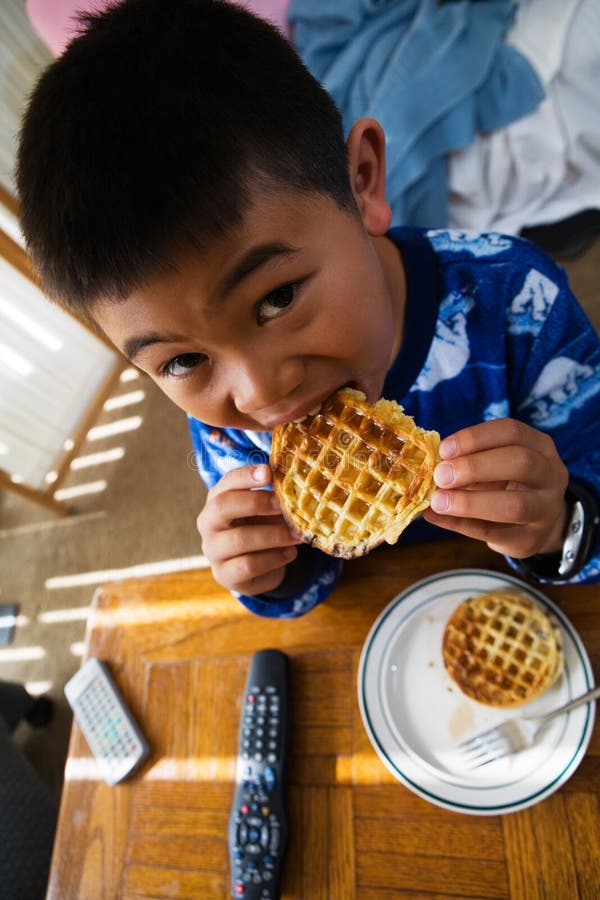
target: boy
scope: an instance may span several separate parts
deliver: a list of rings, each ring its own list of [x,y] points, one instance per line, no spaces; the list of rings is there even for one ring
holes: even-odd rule
[[[441,528],[480,539],[541,581],[600,580],[597,498],[600,494],[600,342],[568,289],[564,274],[532,246],[512,238],[392,229],[385,194],[385,138],[377,121],[359,119],[344,142],[338,112],[280,34],[242,9],[214,0],[129,0],[104,14],[85,18],[88,28],[45,73],[33,96],[22,129],[18,166],[23,228],[47,291],[64,305],[85,314],[189,416],[198,467],[211,490],[197,522],[215,578],[255,613],[271,616],[299,616],[327,596],[339,573],[339,561],[303,545],[284,522],[271,490],[267,460],[272,426],[304,415],[342,384],[356,386],[373,402],[381,395],[400,401],[421,426],[444,434],[432,508],[408,530],[414,538],[431,537]]]

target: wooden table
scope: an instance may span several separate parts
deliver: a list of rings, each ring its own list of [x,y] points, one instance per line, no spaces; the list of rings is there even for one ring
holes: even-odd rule
[[[299,620],[269,620],[253,616],[214,582],[208,570],[107,585],[97,593],[88,631],[88,653],[107,660],[154,750],[150,760],[130,782],[112,789],[100,781],[79,728],[73,728],[48,893],[53,900],[167,897],[223,900],[229,896],[228,854],[225,837],[232,794],[242,695],[250,655],[259,648],[278,647],[290,655],[293,681],[292,732],[287,769],[290,841],[285,861],[283,896],[289,900],[386,900],[406,896],[414,900],[450,898],[597,899],[600,894],[600,729],[596,727],[587,755],[572,778],[560,790],[536,806],[503,817],[467,816],[433,806],[397,783],[373,751],[359,715],[356,687],[360,650],[374,619],[398,592],[428,574],[460,567],[484,567],[508,572],[503,559],[471,541],[457,540],[431,545],[381,551],[348,566],[341,584],[326,602]],[[600,592],[597,586],[548,588],[546,593],[561,604],[585,643],[597,678],[600,671]]]

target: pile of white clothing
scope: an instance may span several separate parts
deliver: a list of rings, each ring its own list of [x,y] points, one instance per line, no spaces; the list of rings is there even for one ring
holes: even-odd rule
[[[600,207],[600,0],[521,0],[515,22],[507,36],[507,42],[520,51],[534,67],[546,90],[546,97],[533,112],[499,130],[481,135],[468,147],[451,154],[448,177],[450,225],[464,229],[495,230],[517,234],[523,227],[557,222],[585,209]]]

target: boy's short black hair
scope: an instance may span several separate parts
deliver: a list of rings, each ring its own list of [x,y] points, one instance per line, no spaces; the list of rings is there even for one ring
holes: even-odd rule
[[[331,98],[308,72],[290,44],[273,26],[225,0],[127,0],[101,13],[81,15],[82,32],[42,76],[32,96],[21,131],[17,170],[22,226],[31,255],[46,291],[66,307],[83,312],[92,302],[121,299],[152,276],[171,266],[178,251],[187,246],[204,246],[213,238],[223,235],[241,220],[252,182],[330,195],[342,208],[354,211],[341,118]]]

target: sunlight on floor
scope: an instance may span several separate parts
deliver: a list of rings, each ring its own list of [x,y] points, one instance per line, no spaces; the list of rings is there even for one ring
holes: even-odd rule
[[[108,399],[104,404],[104,410],[108,412],[117,409],[137,403],[141,402],[145,398],[146,394],[143,390],[138,390],[129,393],[115,396]]]
[[[106,480],[99,480],[90,482],[59,489],[54,492],[54,499],[61,500],[72,499],[81,496],[100,493],[106,490],[108,484]]]
[[[39,696],[47,693],[53,688],[53,682],[49,680],[43,681],[25,681],[25,689],[33,696]]]
[[[122,447],[116,447],[105,451],[77,457],[71,461],[70,468],[75,471],[92,466],[104,464],[108,462],[113,462],[123,458],[126,450]]]
[[[28,647],[19,647],[4,649],[0,649],[0,663],[7,662],[40,660],[46,657],[46,651],[44,647],[40,646],[30,646]]]
[[[127,568],[92,571],[73,575],[57,576],[47,579],[44,587],[48,590],[53,590],[86,585],[97,584],[129,578],[177,572],[200,568],[207,568],[209,564],[205,556],[199,555],[183,558],[166,560],[136,565]]]
[[[114,422],[92,427],[87,435],[87,440],[93,441],[103,439],[118,434],[138,429],[141,425],[143,420],[141,416],[135,416],[119,420]]]
[[[37,617],[37,621],[43,624],[59,624],[69,622],[87,620],[92,606],[79,607],[55,610],[51,610],[39,613]]]
[[[11,537],[19,535],[32,534],[41,531],[53,530],[57,528],[69,528],[78,527],[85,522],[93,521],[97,519],[107,518],[108,514],[106,510],[97,510],[88,513],[76,514],[66,517],[31,523],[10,528],[0,529],[0,539]]]
[[[121,373],[120,378],[121,383],[127,383],[134,380],[140,378],[140,371],[133,367],[129,367]]]

